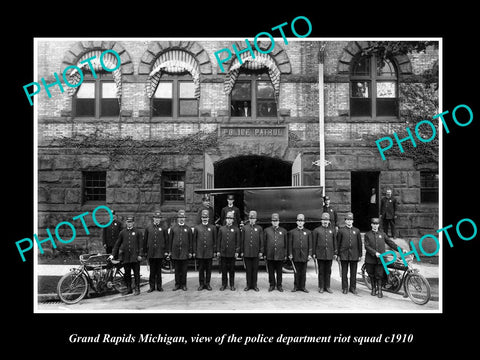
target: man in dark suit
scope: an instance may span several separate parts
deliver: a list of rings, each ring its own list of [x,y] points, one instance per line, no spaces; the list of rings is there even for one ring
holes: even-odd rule
[[[241,231],[240,256],[244,258],[246,273],[246,284],[245,291],[252,289],[259,292],[257,285],[259,260],[262,256],[263,246],[263,230],[261,226],[255,224],[257,217],[257,211],[249,211],[249,223],[244,226]]]
[[[159,291],[163,291],[162,284],[162,262],[165,256],[168,256],[168,233],[166,229],[162,227],[160,222],[161,218],[161,211],[155,211],[153,215],[153,223],[150,223],[146,228],[144,232],[144,248],[143,246],[144,253],[148,260],[150,270],[149,281],[150,288],[147,292],[151,292],[155,290],[155,288]]]
[[[119,234],[122,229],[122,223],[117,220],[117,216],[114,210],[112,210],[113,221],[107,228],[103,228],[102,235],[102,239],[105,250],[107,254],[111,254],[114,246],[118,238]]]
[[[228,280],[232,291],[236,290],[234,286],[235,274],[235,261],[238,256],[240,248],[240,232],[237,226],[233,226],[234,213],[229,211],[226,215],[226,224],[219,228],[217,236],[217,256],[221,259],[220,263],[222,274],[222,285],[220,289],[222,291],[226,290]]]
[[[133,269],[135,287],[135,295],[140,295],[140,262],[142,259],[141,254],[143,254],[143,238],[141,232],[134,227],[134,216],[129,216],[126,220],[126,228],[121,231],[113,249],[113,254],[114,259],[119,259],[122,261],[124,268],[124,280],[127,287],[127,291],[126,294],[132,294],[131,275]]]
[[[349,212],[345,218],[345,227],[339,229],[337,236],[337,243],[336,248],[341,262],[342,274],[342,290],[343,294],[347,294],[349,291],[357,295],[356,286],[357,265],[362,256],[362,242],[359,228],[353,227],[353,213]],[[350,286],[348,286],[348,268],[350,268]]]
[[[328,195],[325,195],[324,198],[323,213],[328,213],[330,218],[329,225],[330,226],[336,230],[334,231],[338,231],[337,212],[330,206],[330,199]]]
[[[386,196],[381,199],[380,208],[380,218],[383,223],[383,230],[388,236],[388,228],[391,228],[392,237],[395,238],[396,234],[395,222],[397,217],[396,213],[397,211],[397,203],[396,199],[392,197],[392,190],[387,188],[386,192]]]
[[[216,244],[217,236],[217,230],[215,226],[209,223],[209,210],[203,209],[201,215],[202,223],[194,227],[193,238],[193,255],[198,260],[199,282],[198,290],[200,291],[204,289],[211,291],[212,289],[210,285],[212,265],[212,260],[216,252],[217,242]]]
[[[283,263],[286,259],[287,251],[287,231],[283,228],[279,226],[279,215],[276,213],[272,213],[271,220],[272,225],[264,230],[264,248],[263,252],[267,265],[269,280],[269,291],[273,291],[276,287],[278,291],[283,292],[282,281],[282,273]]]
[[[313,247],[312,256],[318,263],[318,282],[319,292],[322,293],[326,291],[331,294],[330,283],[332,261],[336,253],[335,245],[336,233],[335,229],[329,226],[330,220],[330,213],[324,212],[321,217],[321,223],[322,225],[314,229],[312,233],[313,239]]]
[[[311,259],[312,251],[312,235],[310,230],[304,228],[305,218],[303,214],[297,214],[297,228],[293,229],[288,232],[288,250],[289,258],[293,263],[296,270],[294,276],[294,287],[292,293],[298,290],[308,293],[308,291],[305,286],[306,278],[307,262]]]
[[[209,195],[205,194],[202,198],[202,205],[199,210],[197,215],[197,219],[196,223],[198,224],[202,224],[202,220],[201,215],[205,209],[206,210],[208,211],[208,223],[210,224],[214,224],[214,210],[211,205]]]
[[[227,196],[227,206],[221,209],[221,216],[220,221],[222,226],[226,224],[226,218],[227,212],[232,212],[233,214],[233,226],[239,227],[240,225],[241,220],[240,211],[237,207],[233,205],[234,201],[234,195],[231,194]]]
[[[177,224],[173,225],[169,230],[169,234],[170,256],[174,263],[175,279],[175,286],[173,290],[174,291],[181,289],[186,292],[187,288],[187,281],[188,259],[192,257],[192,231],[185,223],[185,210],[179,210],[177,216]]]
[[[372,287],[371,295],[373,296],[378,295],[379,299],[383,297],[382,288],[382,281],[385,275],[385,271],[379,256],[385,252],[386,248],[385,244],[387,244],[393,249],[397,249],[397,245],[382,231],[379,230],[379,226],[380,222],[378,218],[371,218],[371,225],[372,229],[365,234],[365,247],[366,253],[365,257],[366,269],[371,281]]]

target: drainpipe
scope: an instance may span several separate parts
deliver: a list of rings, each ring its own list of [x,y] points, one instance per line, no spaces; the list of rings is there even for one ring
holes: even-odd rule
[[[325,48],[326,43],[322,42],[320,47],[318,55],[318,78],[319,120],[319,142],[320,162],[319,166],[320,172],[320,186],[322,186],[322,195],[325,196],[325,148],[324,125],[324,70]]]

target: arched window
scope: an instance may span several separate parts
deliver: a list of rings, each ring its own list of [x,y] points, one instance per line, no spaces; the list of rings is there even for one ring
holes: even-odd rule
[[[350,113],[351,117],[365,117],[370,118],[387,117],[393,117],[397,118],[399,114],[398,89],[398,81],[397,72],[394,62],[388,59],[382,61],[374,55],[370,56],[358,56],[352,60],[350,71]]]

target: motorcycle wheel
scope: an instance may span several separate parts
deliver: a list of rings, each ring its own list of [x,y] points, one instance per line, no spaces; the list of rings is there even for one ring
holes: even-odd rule
[[[365,284],[370,291],[372,288],[371,280],[367,273],[366,272],[366,267],[364,263],[361,268],[361,275]]]
[[[121,293],[125,292],[127,287],[126,286],[124,279],[124,276],[122,272],[123,271],[117,270],[112,281],[112,286],[114,290]]]
[[[430,299],[431,294],[431,290],[430,286],[428,282],[422,275],[418,274],[409,274],[405,280],[405,288],[406,292],[409,297],[415,304],[422,305],[426,304]]]
[[[84,274],[76,271],[73,271],[69,273],[64,275],[59,281],[57,285],[57,294],[62,301],[67,304],[73,304],[78,302],[83,299],[86,295],[88,290],[88,282]]]

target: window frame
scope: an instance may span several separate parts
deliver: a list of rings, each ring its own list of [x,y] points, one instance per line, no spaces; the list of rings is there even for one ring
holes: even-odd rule
[[[400,116],[399,77],[398,67],[393,58],[386,59],[392,66],[395,74],[394,76],[388,75],[380,75],[377,73],[378,69],[377,65],[378,61],[378,57],[374,54],[367,56],[357,56],[352,60],[351,65],[349,79],[349,111],[351,119],[360,120],[379,119],[394,120],[398,120]],[[378,111],[378,99],[383,99],[377,97],[377,84],[384,82],[395,82],[395,97],[391,98],[395,103],[395,115],[377,115]],[[368,97],[370,106],[370,115],[352,115],[352,100],[359,97],[352,97],[353,91],[353,82],[367,82],[369,85],[370,96]],[[369,74],[363,75],[358,75],[354,74],[354,68],[361,58],[367,58],[369,61]]]
[[[161,179],[161,205],[185,205],[186,201],[186,185],[185,187],[186,171],[163,171]],[[180,189],[177,187],[165,187],[165,182],[172,179],[167,177],[172,175],[177,176],[181,176],[184,185],[183,190],[183,200],[176,200],[166,199],[165,189]],[[172,181],[180,181],[176,179]]]
[[[107,172],[102,170],[83,170],[82,173],[82,204],[103,204],[106,202],[107,194]],[[104,180],[105,186],[87,186],[87,175],[92,175],[95,174],[100,174],[104,176]],[[103,198],[99,199],[87,199],[87,195],[86,193],[87,189],[104,189]]]
[[[200,104],[199,99],[194,97],[190,98],[180,98],[180,83],[186,83],[190,82],[193,83],[193,77],[189,74],[183,74],[179,75],[171,74],[164,74],[158,83],[154,93],[150,100],[150,117],[153,118],[163,119],[190,118],[199,118],[200,109],[199,111]],[[155,94],[160,83],[172,82],[172,116],[158,115],[153,115],[153,103],[155,98]],[[181,100],[196,100],[196,115],[180,115],[180,104]]]
[[[420,173],[420,204],[430,204],[434,205],[439,203],[439,175],[438,171],[422,170]],[[425,181],[432,181],[432,179],[430,178],[425,179],[425,175],[437,177],[436,182],[436,186],[425,186]],[[433,196],[430,194],[436,194],[434,201],[430,201],[423,198],[426,196]]]
[[[95,79],[92,74],[88,73],[84,73],[84,78],[79,88],[85,83],[94,83],[94,115],[77,115],[77,95],[78,91],[74,94],[72,101],[72,109],[73,117],[78,118],[91,118],[100,119],[116,118],[120,116],[121,109],[121,105],[119,99],[115,97],[118,102],[118,114],[114,115],[101,116],[102,108],[102,102],[103,96],[102,83],[113,83],[116,87],[116,83],[111,74],[107,74],[100,72],[96,72],[97,77]],[[112,99],[111,97],[106,99]]]

